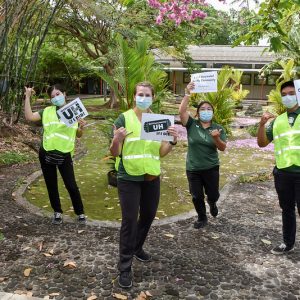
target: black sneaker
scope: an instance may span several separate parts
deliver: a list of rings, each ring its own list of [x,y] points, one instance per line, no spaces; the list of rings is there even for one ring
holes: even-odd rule
[[[142,262],[147,262],[151,261],[152,258],[150,254],[147,253],[143,250],[142,250],[139,252],[134,254],[134,257],[138,260]]]
[[[132,276],[131,271],[124,271],[119,274],[118,283],[120,287],[124,288],[128,288],[132,287]]]
[[[86,225],[86,216],[84,214],[80,214],[78,217],[78,224],[81,225]]]
[[[63,220],[62,219],[62,214],[59,212],[54,212],[54,214],[52,220],[52,224],[57,225],[58,225],[62,224]]]
[[[276,255],[280,255],[288,253],[293,251],[294,250],[294,246],[289,246],[291,247],[286,246],[286,244],[282,243],[271,250],[271,253]]]
[[[217,217],[218,213],[218,206],[217,208],[216,202],[212,202],[214,203],[209,203],[210,209],[210,213],[213,217]]]
[[[198,219],[194,224],[194,228],[196,229],[199,229],[205,227],[207,224],[208,223],[207,218],[202,220]]]

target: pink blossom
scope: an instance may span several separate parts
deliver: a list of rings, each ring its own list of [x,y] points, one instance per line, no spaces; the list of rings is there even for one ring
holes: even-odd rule
[[[202,6],[208,4],[203,0],[166,0],[168,1],[160,0],[148,0],[149,6],[155,9],[159,10],[159,14],[156,18],[156,23],[160,25],[163,21],[164,17],[174,21],[178,27],[183,21],[190,21],[194,20],[198,18],[203,19],[208,15],[201,10],[196,8],[197,4]]]
[[[156,19],[156,24],[160,25],[162,23],[163,19],[164,18],[160,15],[158,15]]]

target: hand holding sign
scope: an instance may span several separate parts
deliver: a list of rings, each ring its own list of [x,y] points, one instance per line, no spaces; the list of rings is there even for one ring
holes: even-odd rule
[[[177,139],[179,135],[178,136],[178,131],[175,126],[169,126],[167,130],[169,134],[169,135],[173,137],[173,142],[175,142],[176,144],[177,140]]]
[[[187,85],[186,90],[186,95],[190,95],[195,88],[195,83],[192,81]]]

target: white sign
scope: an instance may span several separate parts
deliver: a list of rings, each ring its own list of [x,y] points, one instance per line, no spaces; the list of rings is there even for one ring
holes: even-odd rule
[[[167,132],[167,128],[174,125],[174,116],[159,114],[144,113],[143,112],[141,121],[142,125],[141,132],[141,137],[139,137],[143,140],[165,141],[173,141],[174,138]]]
[[[63,122],[69,127],[70,127],[75,123],[76,123],[79,118],[83,119],[84,118],[88,115],[88,112],[79,98],[77,98],[72,101],[64,106],[60,109],[57,112],[62,122]]]
[[[296,95],[299,107],[300,105],[300,79],[296,80],[294,80],[295,89],[296,91]]]
[[[217,71],[213,71],[209,72],[205,72],[201,73],[191,74],[191,81],[195,83],[195,88],[190,92],[195,93],[200,93],[217,92]]]

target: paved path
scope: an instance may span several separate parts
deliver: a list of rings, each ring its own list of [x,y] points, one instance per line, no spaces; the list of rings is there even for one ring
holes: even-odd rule
[[[30,297],[24,295],[20,295],[9,293],[0,292],[0,299],[3,300],[37,300],[42,299],[44,298]]]
[[[0,242],[0,292],[15,293],[49,299],[86,299],[94,294],[99,299],[114,299],[113,293],[126,295],[131,300],[143,291],[148,291],[153,295],[152,299],[167,300],[184,299],[188,300],[205,299],[257,299],[262,300],[285,299],[289,300],[300,299],[300,251],[296,249],[294,253],[280,257],[270,254],[270,249],[281,240],[281,218],[272,181],[253,184],[235,184],[223,192],[220,204],[220,216],[216,219],[209,217],[209,225],[203,230],[194,230],[192,218],[164,225],[152,227],[145,247],[153,256],[153,261],[147,264],[134,261],[134,286],[129,290],[121,290],[116,283],[117,273],[116,269],[119,233],[118,229],[98,226],[87,226],[82,230],[72,221],[56,227],[51,226],[47,217],[33,214],[17,204],[11,195],[15,184],[20,183],[20,174],[30,174],[35,166],[29,165],[23,168],[0,169],[0,206],[1,212],[0,229],[6,238]],[[76,264],[76,268],[63,267],[68,261]],[[25,276],[24,271],[29,269],[30,273]]]

